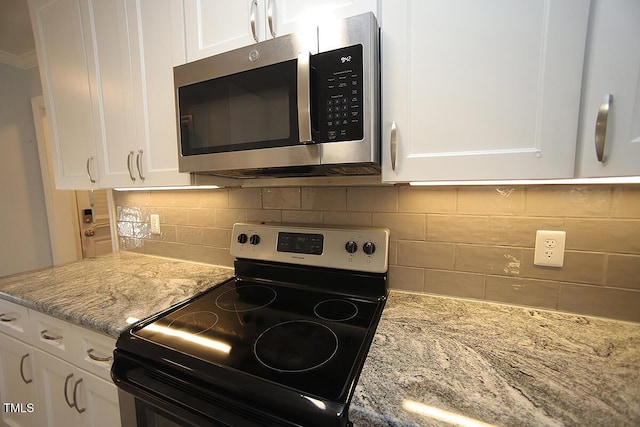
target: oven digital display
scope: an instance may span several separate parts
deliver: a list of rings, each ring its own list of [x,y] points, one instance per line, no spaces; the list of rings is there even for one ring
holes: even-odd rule
[[[305,254],[320,255],[323,253],[323,246],[324,236],[320,234],[294,233],[288,232],[278,232],[277,249],[278,252],[285,252]]]

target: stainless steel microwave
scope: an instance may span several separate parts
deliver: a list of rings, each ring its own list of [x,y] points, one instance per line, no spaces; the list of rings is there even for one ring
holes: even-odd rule
[[[287,35],[179,66],[174,68],[176,104],[178,115],[179,171],[233,177],[262,177],[340,175],[371,175],[380,173],[380,100],[379,31],[374,14],[367,13],[317,27],[315,31]],[[315,35],[309,40],[309,32]]]

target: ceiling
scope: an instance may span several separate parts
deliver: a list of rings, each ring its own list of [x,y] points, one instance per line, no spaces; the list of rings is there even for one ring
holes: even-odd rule
[[[31,68],[25,63],[25,57],[35,57],[35,45],[30,20],[27,0],[0,0],[0,62],[6,63],[23,68]]]

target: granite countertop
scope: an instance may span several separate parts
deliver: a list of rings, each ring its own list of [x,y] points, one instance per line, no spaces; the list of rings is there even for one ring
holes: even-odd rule
[[[543,426],[640,425],[640,324],[487,303],[403,293],[392,290],[351,402],[349,417],[357,427],[398,426]],[[233,275],[233,269],[123,252],[71,264],[0,278],[0,297],[22,305],[116,337],[126,326],[128,317],[144,318],[222,282]]]
[[[0,278],[0,298],[5,299],[76,324],[116,337],[127,326],[126,319],[130,317],[142,319],[209,288],[233,276],[233,269],[229,268],[181,261],[126,252],[120,252],[59,266]]]
[[[399,426],[488,426],[640,426],[640,324],[487,303],[392,292],[389,298],[351,403],[350,418],[356,427]]]

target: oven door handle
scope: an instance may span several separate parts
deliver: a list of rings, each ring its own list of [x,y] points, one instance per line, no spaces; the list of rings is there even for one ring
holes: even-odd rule
[[[311,92],[310,88],[311,84],[310,71],[310,53],[307,52],[298,54],[297,71],[297,96],[299,141],[304,144],[313,143],[311,131]]]

